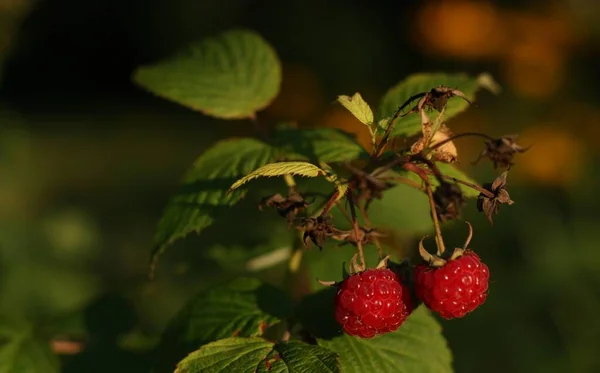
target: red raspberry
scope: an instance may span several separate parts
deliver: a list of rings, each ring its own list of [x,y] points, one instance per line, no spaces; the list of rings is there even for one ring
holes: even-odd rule
[[[418,298],[428,307],[445,319],[460,318],[472,311],[486,301],[489,278],[489,269],[473,251],[467,250],[457,258],[449,260],[441,267],[431,267],[425,264],[415,266],[415,291]]]
[[[397,275],[389,269],[383,268],[381,269],[369,269],[353,275],[346,279],[340,284],[335,300],[335,318],[347,334],[366,338],[370,338],[378,334],[394,331],[403,323],[413,310],[413,306],[410,296],[410,291],[406,285],[402,284]]]

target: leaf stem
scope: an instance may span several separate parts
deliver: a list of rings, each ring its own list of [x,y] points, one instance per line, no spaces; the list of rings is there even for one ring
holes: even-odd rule
[[[327,215],[338,199],[339,194],[339,190],[336,189],[331,195],[327,201],[320,215],[319,216],[323,217]],[[348,193],[351,192],[349,188]]]

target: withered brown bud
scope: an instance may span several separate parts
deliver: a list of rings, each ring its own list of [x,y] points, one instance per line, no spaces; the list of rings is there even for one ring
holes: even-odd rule
[[[486,157],[492,161],[494,165],[494,168],[503,167],[509,167],[513,165],[512,160],[515,154],[527,151],[531,147],[524,148],[516,143],[516,135],[507,135],[497,139],[485,141],[485,149],[480,154],[476,161],[472,164],[478,163],[482,158]]]
[[[453,89],[446,86],[442,86],[440,85],[427,92],[418,93],[412,96],[407,100],[403,104],[399,109],[399,112],[419,98],[418,104],[406,113],[401,116],[403,116],[420,111],[426,108],[438,110],[436,111],[441,112],[451,97],[459,97],[471,104],[471,103],[463,92],[457,89]]]
[[[342,234],[343,232],[335,228],[328,217],[320,216],[316,218],[304,218],[300,227],[300,229],[304,229],[303,240],[305,247],[309,247],[308,243],[310,241],[322,250],[324,244],[328,237]]]
[[[436,212],[440,221],[445,222],[459,218],[461,209],[464,203],[464,198],[460,187],[454,183],[450,183],[443,181],[436,189],[433,194]]]
[[[355,191],[355,203],[365,202],[365,212],[374,199],[381,199],[383,196],[383,192],[393,187],[395,184],[378,178],[361,170],[357,169],[350,165],[347,165],[348,170],[354,173],[350,181]]]
[[[304,209],[310,205],[299,193],[293,191],[286,197],[284,197],[280,194],[276,194],[263,198],[258,207],[262,211],[263,206],[274,207],[278,211],[279,215],[286,218],[288,222],[288,226],[291,225],[294,219],[300,210]]]
[[[440,112],[447,104],[448,99],[455,96],[463,99],[470,104],[471,102],[467,99],[465,94],[461,91],[444,86],[437,86],[429,91],[419,102],[418,107],[419,111],[425,107],[429,107],[434,109]]]
[[[493,183],[487,183],[483,185],[483,188],[487,190],[493,194],[493,198],[482,193],[478,196],[477,205],[478,211],[484,212],[484,213],[492,225],[493,223],[492,216],[498,213],[501,204],[506,204],[511,205],[515,202],[511,200],[508,192],[506,189],[506,182],[508,171],[504,171],[501,175],[496,178]]]

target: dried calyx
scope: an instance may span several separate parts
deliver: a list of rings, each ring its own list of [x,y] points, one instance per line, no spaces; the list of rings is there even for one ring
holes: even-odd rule
[[[350,276],[363,272],[367,269],[363,266],[357,263],[357,253],[352,258],[349,268],[349,271],[344,273],[344,280]],[[377,265],[375,269],[384,269],[388,268],[388,263],[390,256],[388,255],[380,260]],[[318,279],[317,280],[319,283],[325,286],[337,286],[341,285],[341,282],[331,281],[325,281]]]
[[[261,211],[264,207],[262,206],[273,207],[278,211],[279,215],[286,218],[288,222],[288,226],[290,226],[299,212],[310,205],[299,193],[292,189],[287,197],[284,197],[279,193],[263,198],[258,206]]]
[[[483,158],[487,158],[493,162],[495,169],[499,166],[508,168],[513,165],[512,160],[517,153],[523,153],[528,150],[531,146],[524,148],[516,143],[517,135],[506,135],[497,139],[485,141],[485,149],[481,152],[479,156],[473,163],[474,164],[478,163]]]
[[[457,184],[444,181],[435,189],[433,194],[437,216],[441,222],[445,222],[457,219],[460,217],[460,213],[465,201],[463,194],[460,188]]]
[[[373,228],[369,228],[359,227],[357,234],[354,230],[342,231],[338,234],[335,234],[331,236],[334,240],[343,241],[342,245],[345,244],[351,244],[356,247],[360,242],[363,246],[372,243],[376,238],[386,236],[382,233]]]
[[[440,111],[446,106],[448,100],[452,97],[459,97],[471,104],[470,100],[466,96],[462,91],[444,86],[440,85],[427,92],[423,92],[410,97],[398,110],[402,110],[415,100],[420,99],[415,107],[405,114],[403,116],[422,110],[426,108],[433,109]]]
[[[349,183],[353,190],[355,190],[355,201],[357,204],[364,203],[364,209],[367,210],[374,199],[381,199],[383,196],[383,192],[393,187],[394,184],[367,173],[364,171],[357,169],[350,165],[346,165],[346,167],[353,175]]]
[[[478,196],[477,205],[478,211],[483,212],[492,225],[493,223],[493,215],[498,213],[501,204],[513,205],[514,201],[512,201],[508,192],[506,189],[507,177],[508,171],[504,171],[501,175],[496,178],[493,183],[487,183],[483,185],[483,188],[492,193],[492,196],[482,193]]]
[[[454,260],[462,256],[467,250],[473,235],[473,230],[472,226],[469,222],[465,222],[469,228],[469,232],[465,243],[462,248],[456,248],[451,252],[443,250],[443,248],[438,245],[438,249],[435,255],[428,252],[425,248],[423,244],[424,239],[428,236],[422,238],[419,243],[419,253],[422,258],[432,267],[439,267],[443,266],[450,260]]]
[[[321,251],[327,238],[339,235],[344,232],[334,227],[330,220],[332,220],[327,216],[320,216],[316,218],[306,218],[302,219],[299,229],[304,229],[303,238],[304,246],[309,247],[309,241],[316,245]]]

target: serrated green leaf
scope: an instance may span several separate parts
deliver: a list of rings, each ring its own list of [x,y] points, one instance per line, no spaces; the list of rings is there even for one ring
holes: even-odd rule
[[[288,342],[275,345],[273,351],[270,352],[265,361],[258,366],[256,373],[277,373],[300,372],[323,373],[334,373],[341,372],[337,358],[337,354],[322,347],[308,344],[298,341],[290,341]]]
[[[226,119],[253,118],[256,112],[266,107],[278,95],[282,76],[280,62],[273,48],[257,33],[247,30],[232,30],[204,40],[191,46],[186,50],[171,58],[154,64],[138,68],[132,77],[137,84],[159,96],[215,117]]]
[[[60,371],[58,358],[51,352],[49,341],[41,339],[35,335],[33,326],[22,320],[15,320],[4,315],[0,315],[2,322],[0,325],[0,373],[57,373]]]
[[[318,344],[338,354],[342,371],[346,373],[378,372],[383,373],[393,372],[446,373],[452,373],[452,356],[439,324],[425,306],[418,307],[400,327],[397,331],[377,336],[371,339],[362,339],[344,334],[334,318],[333,313],[333,306],[336,289],[328,288],[303,298],[296,310],[296,315],[305,328],[316,338]]]
[[[281,129],[273,134],[272,145],[281,148],[290,160],[306,160],[316,164],[323,162],[330,163],[351,161],[358,158],[362,155],[367,153],[365,149],[359,144],[354,136],[338,129],[332,128],[320,128],[316,129]]]
[[[345,335],[328,340],[324,339],[318,339],[318,344],[339,354],[342,370],[346,373],[379,372],[384,373],[391,372],[408,373],[416,372],[423,373],[452,373],[452,355],[442,334],[440,325],[424,306],[419,306],[397,331],[377,336],[372,339],[367,340]]]
[[[250,337],[261,336],[267,328],[280,322],[292,313],[292,304],[287,294],[272,285],[266,284],[255,278],[239,278],[219,286],[215,286],[190,300],[172,320],[162,336],[160,347],[161,355],[161,365],[171,366],[188,353],[196,349],[203,344],[224,338],[236,336],[243,337]]]
[[[360,93],[356,93],[352,96],[341,95],[337,97],[337,101],[345,107],[349,111],[360,121],[364,124],[368,126],[370,130],[374,120],[374,116],[372,111],[369,105],[365,102]]]
[[[451,164],[440,162],[436,163],[436,164],[441,173],[444,175],[451,177],[477,185],[478,183],[474,180],[468,176],[461,170],[455,166]],[[465,197],[470,198],[475,198],[479,196],[479,192],[474,189],[459,183],[459,186]]]
[[[481,88],[491,89],[490,78],[489,74],[483,74],[477,77],[472,76],[462,73],[456,74],[434,73],[418,73],[410,76],[388,90],[381,101],[377,111],[377,118],[382,119],[389,117],[408,99],[412,96],[419,93],[426,92],[439,85],[447,86],[462,91],[470,101],[474,102],[476,93]],[[421,133],[421,119],[419,115],[412,114],[395,120],[392,136],[412,136]],[[467,109],[469,105],[463,99],[454,97],[449,100],[444,115],[444,119],[447,120]],[[428,114],[432,122],[435,121],[439,113],[435,110]],[[417,104],[416,99],[408,109]]]
[[[322,347],[311,345],[298,341],[283,342],[276,344],[260,338],[227,338],[206,345],[189,355],[178,364],[175,373],[207,373],[228,371],[233,372],[264,373],[304,372],[319,373],[334,373],[341,372],[336,359],[336,354]]]
[[[257,169],[238,180],[230,186],[229,190],[232,191],[254,179],[262,177],[274,177],[288,175],[308,177],[326,176],[326,172],[320,168],[310,163],[304,162],[277,162],[275,163],[268,164]]]
[[[244,195],[244,191],[239,191],[232,193],[227,192],[228,187],[239,178],[274,160],[276,155],[276,149],[260,141],[246,138],[231,140],[225,140],[217,143],[198,158],[184,178],[183,187],[171,198],[159,223],[155,239],[156,248],[153,253],[153,267],[156,263],[156,259],[166,248],[177,240],[193,232],[198,234],[204,229],[213,224],[217,216],[240,200]]]
[[[273,347],[273,343],[260,338],[227,338],[207,344],[189,355],[178,364],[175,373],[215,373],[227,371],[232,372],[256,372],[260,363],[264,361],[266,357]]]

